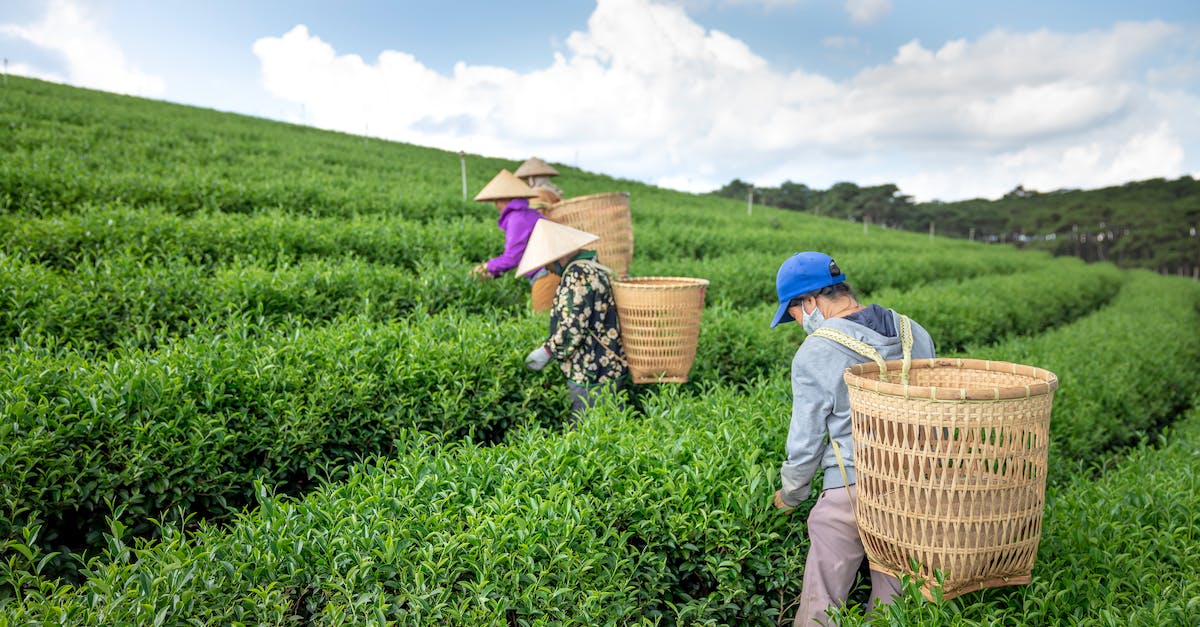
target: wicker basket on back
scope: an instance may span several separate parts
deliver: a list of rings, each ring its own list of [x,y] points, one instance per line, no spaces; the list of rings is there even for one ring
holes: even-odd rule
[[[612,286],[620,322],[622,343],[634,383],[686,382],[695,357],[704,302],[707,280],[683,277],[640,277],[613,280]]]
[[[886,362],[883,378],[878,363],[862,363],[844,371],[851,407],[857,489],[856,519],[872,569],[898,576],[911,572],[910,561],[919,563],[918,576],[926,580],[922,590],[928,599],[935,584],[934,570],[943,572],[942,595],[947,599],[978,589],[1029,583],[1040,537],[1045,493],[1050,413],[1058,378],[1047,370],[1005,362],[937,358],[920,360]],[[907,383],[896,381],[907,370]]]
[[[556,222],[599,236],[599,240],[590,248],[597,252],[597,261],[612,268],[617,277],[625,277],[628,273],[633,251],[633,240],[629,196],[628,192],[612,192],[570,198],[556,202],[542,212],[546,217]]]

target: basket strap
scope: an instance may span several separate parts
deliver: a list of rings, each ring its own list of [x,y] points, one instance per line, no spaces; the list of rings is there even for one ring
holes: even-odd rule
[[[881,381],[888,382],[887,367],[881,355],[874,347],[843,332],[823,326],[814,331],[811,335],[829,340],[842,345],[860,355],[875,362],[879,368]]]
[[[602,342],[598,336],[592,331],[588,330],[589,335],[603,348],[607,351],[609,355],[619,361],[623,365],[628,366],[627,359],[619,355],[608,346]]]
[[[811,335],[824,338],[837,343],[873,361],[878,365],[882,382],[889,382],[886,364],[879,352],[874,347],[843,332],[824,326],[814,331]],[[913,338],[911,327],[911,320],[906,316],[900,315],[900,327],[899,331],[902,347],[903,358],[901,374],[901,384],[907,384],[911,361]]]
[[[840,448],[835,439],[831,435],[830,442],[835,453],[840,471],[843,479],[844,485],[850,500],[852,513],[855,519],[857,527],[857,508],[855,503],[853,494],[850,490],[850,485],[848,479],[848,474],[846,470],[843,458],[840,452]]]

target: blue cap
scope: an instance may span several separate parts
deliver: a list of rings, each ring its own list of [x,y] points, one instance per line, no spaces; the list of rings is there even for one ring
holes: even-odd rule
[[[771,326],[773,328],[782,323],[795,320],[787,311],[788,303],[794,298],[845,281],[845,275],[839,270],[831,257],[820,252],[803,252],[795,254],[781,264],[777,274],[777,292],[780,304]]]

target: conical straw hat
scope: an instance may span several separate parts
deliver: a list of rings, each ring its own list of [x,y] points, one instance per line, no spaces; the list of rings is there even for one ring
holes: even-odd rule
[[[518,177],[523,178],[534,176],[557,176],[559,173],[554,168],[538,157],[531,157],[523,163],[519,167],[514,174]]]
[[[566,255],[579,250],[591,243],[600,240],[598,236],[554,222],[548,219],[538,219],[535,224],[516,272],[519,277],[546,265]]]
[[[507,199],[537,197],[538,194],[523,181],[505,169],[502,169],[475,197],[475,201],[491,201]]]

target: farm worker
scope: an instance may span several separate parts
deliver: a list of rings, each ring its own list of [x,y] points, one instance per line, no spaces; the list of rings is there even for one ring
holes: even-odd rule
[[[621,389],[628,371],[627,362],[620,338],[620,330],[610,278],[611,270],[596,261],[596,252],[582,249],[600,237],[548,220],[536,223],[517,272],[523,273],[542,266],[563,277],[554,296],[548,339],[528,354],[525,360],[526,366],[535,371],[541,371],[551,359],[557,359],[566,378],[572,407],[571,423],[592,406],[598,393],[605,387]]]
[[[535,223],[543,218],[542,214],[529,206],[529,199],[538,196],[529,186],[507,170],[502,170],[475,197],[475,201],[492,201],[500,212],[498,226],[505,234],[505,247],[502,254],[474,267],[471,272],[480,279],[493,278],[516,267],[522,256]],[[538,269],[525,276],[531,283],[531,298],[535,311],[549,310],[549,299],[546,292],[552,293],[558,280],[558,276],[551,276],[547,271]]]
[[[808,498],[816,469],[824,469],[822,490],[807,519],[810,548],[806,561],[799,607],[794,626],[831,623],[826,611],[832,606],[844,604],[865,554],[851,506],[856,491],[848,389],[843,378],[845,368],[871,359],[857,351],[875,351],[885,360],[902,359],[902,331],[911,329],[911,358],[934,358],[934,343],[925,329],[894,311],[877,305],[862,306],[832,257],[818,252],[801,252],[783,261],[777,273],[778,309],[770,326],[796,321],[809,333],[794,355],[791,366],[793,403],[786,445],[787,460],[781,464],[781,489],[775,493],[774,506],[789,510]],[[899,594],[900,582],[892,576],[871,571],[871,595],[867,611]],[[839,455],[846,472],[839,468]]]
[[[530,187],[506,169],[502,169],[476,196],[474,200],[483,202],[492,201],[499,211],[498,226],[505,234],[505,246],[502,254],[474,267],[471,271],[481,279],[494,278],[516,267],[520,261],[535,223],[542,218],[541,214],[529,207],[529,199],[537,195]]]
[[[529,185],[538,195],[537,199],[531,202],[532,206],[543,210],[549,206],[562,200],[563,194],[562,190],[549,179],[558,175],[557,170],[536,156],[528,159],[517,168],[515,175]]]

